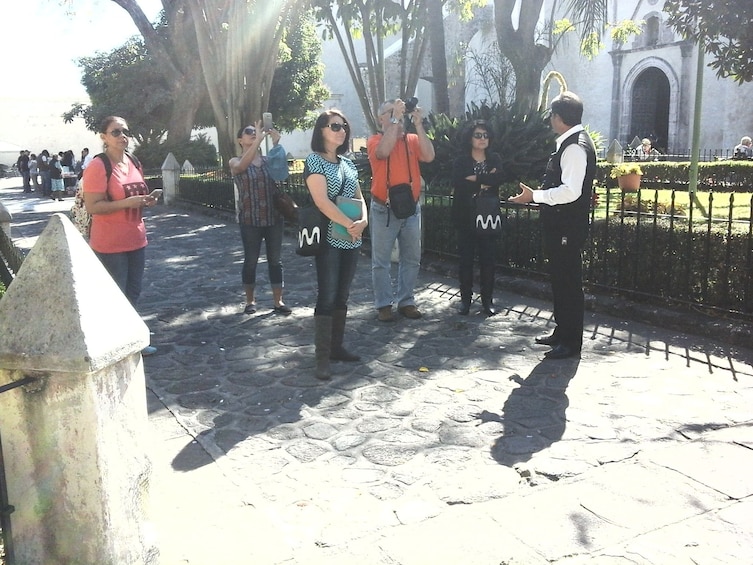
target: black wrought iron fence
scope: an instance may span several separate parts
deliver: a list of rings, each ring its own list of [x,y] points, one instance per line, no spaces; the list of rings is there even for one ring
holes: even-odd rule
[[[689,198],[686,191],[655,188],[628,194],[614,188],[598,188],[599,202],[592,212],[591,236],[585,252],[585,279],[589,287],[646,302],[663,305],[672,304],[720,311],[753,320],[753,196],[737,185],[734,192],[705,191]],[[497,251],[497,265],[501,271],[524,277],[541,277],[546,271],[538,209],[534,206],[516,206],[502,202],[504,214],[503,233]],[[451,195],[425,194],[422,210],[424,220],[424,251],[441,256],[456,257],[456,233],[450,221]],[[206,176],[181,179],[181,194],[185,187],[197,201],[206,196],[205,205],[233,210],[233,187],[229,177]],[[297,172],[286,181],[286,188],[299,203],[306,201],[307,193],[301,174]],[[205,182],[208,186],[192,186]]]

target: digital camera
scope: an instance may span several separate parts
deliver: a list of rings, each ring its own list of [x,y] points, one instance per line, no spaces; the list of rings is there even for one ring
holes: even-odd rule
[[[412,113],[416,108],[418,103],[418,98],[414,97],[412,97],[405,101],[405,113],[408,114]]]

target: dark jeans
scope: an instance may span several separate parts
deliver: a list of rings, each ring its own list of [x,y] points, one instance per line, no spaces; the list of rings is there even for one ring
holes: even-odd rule
[[[474,268],[474,259],[478,255],[480,275],[480,293],[483,299],[488,300],[492,298],[494,283],[495,261],[495,244],[499,239],[493,236],[479,236],[474,228],[458,229],[459,277],[459,282],[462,300],[470,300],[472,296]]]
[[[131,304],[135,307],[137,301],[141,293],[143,276],[145,265],[145,247],[133,251],[117,253],[101,253],[95,252],[97,256]]]
[[[350,287],[356,271],[359,253],[359,249],[343,250],[326,245],[324,249],[315,259],[317,274],[318,292],[315,315],[331,316],[334,310],[343,310],[347,308],[347,302],[349,297]]]
[[[577,349],[581,349],[584,321],[584,295],[582,285],[582,243],[573,237],[562,236],[558,231],[550,235],[545,232],[544,243],[549,262],[551,285],[553,296],[553,312],[556,325],[555,334],[561,343]]]
[[[279,223],[272,226],[260,227],[240,224],[241,236],[244,252],[244,261],[242,269],[242,281],[244,285],[254,286],[256,281],[256,269],[260,254],[262,239],[265,244],[270,284],[272,288],[283,288],[283,270],[281,260],[281,252],[283,233],[283,224]]]

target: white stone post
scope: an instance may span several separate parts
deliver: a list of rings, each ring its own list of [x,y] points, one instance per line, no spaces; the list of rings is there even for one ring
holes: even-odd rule
[[[11,229],[12,215],[0,200],[0,229],[6,233],[9,238],[11,237]]]
[[[181,167],[173,153],[169,153],[162,165],[163,196],[164,204],[167,205],[171,204],[177,197],[181,170]]]
[[[35,382],[0,393],[0,421],[9,503],[16,508],[10,516],[16,563],[99,565],[150,565],[158,562],[158,553],[146,515],[151,467],[143,445],[149,435],[141,348],[149,344],[149,330],[64,213],[53,215],[0,303],[0,387],[33,376]]]

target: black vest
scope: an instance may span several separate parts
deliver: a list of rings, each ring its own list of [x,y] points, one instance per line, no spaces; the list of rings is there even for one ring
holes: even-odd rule
[[[547,166],[542,185],[542,189],[548,189],[562,185],[562,175],[561,160],[562,154],[567,147],[573,144],[578,144],[585,150],[587,161],[585,175],[581,189],[581,195],[574,202],[552,206],[548,205],[541,205],[541,216],[544,223],[545,229],[556,231],[561,234],[575,237],[580,245],[584,242],[588,232],[589,214],[594,180],[596,172],[596,155],[594,145],[587,132],[583,130],[572,134],[562,142],[558,151],[552,154]]]

